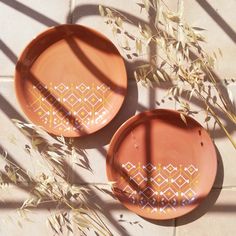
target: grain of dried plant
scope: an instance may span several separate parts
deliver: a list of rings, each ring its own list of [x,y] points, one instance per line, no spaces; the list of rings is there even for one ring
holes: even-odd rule
[[[128,60],[131,59],[143,58],[150,53],[149,48],[155,48],[157,52],[156,55],[151,55],[151,59],[136,68],[134,72],[134,78],[145,86],[155,87],[164,83],[168,84],[168,91],[165,97],[176,102],[179,107],[182,120],[186,122],[185,115],[194,115],[199,112],[194,110],[191,105],[191,100],[194,98],[201,102],[203,110],[206,114],[205,120],[206,124],[213,123],[213,130],[218,126],[223,131],[236,150],[236,142],[231,135],[231,131],[227,129],[224,120],[227,120],[235,129],[236,123],[235,105],[225,93],[223,87],[229,83],[235,83],[235,78],[228,78],[223,81],[219,81],[215,72],[214,72],[216,61],[223,56],[220,48],[209,54],[205,49],[206,41],[202,33],[205,29],[188,24],[183,17],[184,9],[184,0],[178,0],[177,11],[171,10],[168,4],[161,0],[143,0],[137,4],[140,9],[140,14],[149,19],[148,23],[141,23],[133,22],[125,13],[121,13],[115,9],[102,6],[99,6],[100,15],[104,18],[105,23],[111,27],[112,31]],[[130,25],[136,26],[136,30],[127,30],[127,26]],[[224,114],[221,117],[217,114]]]
[[[23,203],[21,207],[17,210],[20,216],[26,220],[31,220],[28,216],[30,211],[46,204],[51,213],[46,223],[53,231],[55,235],[63,235],[67,230],[73,233],[76,227],[79,231],[81,235],[86,235],[87,230],[92,230],[98,235],[102,235],[106,236],[113,235],[104,222],[100,214],[96,211],[94,206],[89,199],[92,195],[92,188],[99,189],[99,186],[85,185],[83,184],[79,185],[73,184],[68,175],[69,174],[67,161],[87,170],[92,171],[86,156],[82,157],[82,150],[77,150],[73,144],[73,139],[66,140],[64,137],[56,137],[56,141],[48,138],[48,134],[39,127],[32,124],[28,124],[18,120],[13,121],[20,131],[31,141],[23,147],[34,163],[34,168],[40,170],[36,175],[23,168],[8,156],[8,153],[2,150],[1,157],[5,163],[4,170],[0,172],[0,184],[1,188],[5,187],[12,184],[16,186],[21,187],[29,192],[29,197]],[[38,152],[40,159],[35,158]],[[17,145],[15,138],[13,142]],[[12,140],[13,137],[8,138]]]

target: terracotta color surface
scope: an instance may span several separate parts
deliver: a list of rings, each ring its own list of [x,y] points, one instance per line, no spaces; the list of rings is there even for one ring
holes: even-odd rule
[[[208,134],[200,124],[190,117],[186,117],[187,125],[181,118],[179,113],[175,111],[160,109],[152,111],[141,113],[129,119],[126,123],[121,126],[112,139],[109,149],[107,159],[107,173],[109,181],[115,181],[113,189],[116,196],[127,208],[144,217],[152,219],[169,219],[178,217],[191,211],[198,206],[203,199],[207,196],[211,189],[216,176],[217,164],[216,152],[213,144]]]
[[[83,26],[77,25],[60,25],[44,32],[35,38],[25,49],[19,59],[16,67],[15,78],[15,86],[17,96],[23,110],[33,123],[43,127],[47,131],[56,135],[61,135],[69,137],[75,137],[95,132],[103,127],[112,120],[119,110],[123,102],[127,87],[127,79],[126,72],[123,60],[115,46],[106,38],[99,33]]]

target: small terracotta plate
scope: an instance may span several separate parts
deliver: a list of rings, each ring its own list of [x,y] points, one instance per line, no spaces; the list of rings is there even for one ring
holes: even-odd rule
[[[21,55],[16,65],[15,82],[16,93],[20,104],[24,112],[33,123],[42,127],[47,131],[56,135],[62,135],[68,137],[76,137],[92,133],[102,128],[112,120],[119,110],[124,100],[127,88],[127,77],[124,62],[115,46],[105,37],[96,31],[80,25],[61,25],[49,29],[38,36],[28,45]]]
[[[207,196],[211,189],[215,179],[217,167],[217,159],[215,149],[210,137],[206,131],[200,124],[190,117],[186,117],[187,125],[181,118],[179,113],[175,111],[161,109],[152,111],[141,113],[131,118],[121,126],[112,139],[108,152],[107,161],[107,173],[109,181],[113,182],[113,191],[122,204],[132,211],[144,217],[157,220],[172,219],[183,215],[191,211],[198,206],[203,199]]]

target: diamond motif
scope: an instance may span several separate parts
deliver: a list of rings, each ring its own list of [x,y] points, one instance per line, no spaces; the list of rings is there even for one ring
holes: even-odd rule
[[[107,90],[111,89],[103,83],[104,84],[102,84],[99,86],[97,86],[97,90],[101,90],[104,94]]]
[[[148,165],[141,167],[150,173],[151,172],[154,170],[156,170],[156,166],[155,166],[150,163],[146,164]]]
[[[38,108],[34,110],[40,118],[42,118],[46,115],[48,115],[50,114],[41,107]]]
[[[189,180],[185,178],[181,174],[175,179],[171,179],[171,182],[174,183],[180,188],[187,183],[189,183]]]
[[[77,113],[82,121],[83,120],[91,113],[89,112],[88,112],[83,106]]]
[[[37,83],[36,87],[34,84],[33,89],[37,89],[36,88],[40,91],[42,92],[44,89],[43,85],[41,83]]]
[[[152,188],[148,186],[147,189],[146,187],[144,191],[140,191],[139,193],[145,195],[145,197],[149,198],[148,199],[152,197],[153,195],[157,195],[157,192],[152,189]]]
[[[87,86],[83,83],[82,83],[78,86],[76,86],[76,90],[77,89],[81,92],[83,93],[87,91],[85,90],[89,90],[90,88],[91,87]]]
[[[142,207],[142,209],[146,209],[148,211],[152,211],[153,209],[152,205],[148,202]]]
[[[129,185],[125,185],[127,186],[123,189],[123,192],[129,195],[129,197],[130,197],[135,194],[138,193],[132,189]]]
[[[177,170],[177,167],[175,167],[171,164],[167,165],[169,166],[164,166],[163,169],[169,172],[170,173],[171,173],[176,170]]]
[[[175,196],[179,195],[177,194],[179,193],[174,192],[172,188],[168,187],[163,193],[161,190],[160,195],[162,195],[168,200],[169,200]]]
[[[63,100],[68,102],[72,107],[76,105],[74,104],[77,104],[79,101],[78,97],[73,93],[71,94],[66,98],[63,99]]]
[[[134,168],[136,168],[136,166],[129,162],[125,163],[127,164],[122,164],[122,168],[124,168],[127,172],[128,170],[128,172]]]
[[[96,115],[100,118],[101,118],[106,115],[109,111],[104,107],[103,107],[97,112],[95,112],[95,116]]]
[[[173,207],[177,207],[176,206],[178,203],[176,198],[172,198],[169,202]]]
[[[184,168],[185,172],[186,171],[191,175],[192,175],[199,170],[197,169],[199,168],[195,168],[192,164],[187,168]]]
[[[67,126],[66,126],[61,123],[60,124],[56,126],[59,131],[65,131],[67,128]]]
[[[56,101],[55,97],[51,94],[49,93],[46,97],[42,98],[42,101],[45,101],[49,106],[53,106]]]
[[[57,90],[61,93],[63,93],[70,88],[67,87],[69,86],[66,86],[62,83],[60,84],[59,85],[54,87],[55,89],[56,90]]]
[[[56,84],[50,83],[44,86],[43,84],[38,83],[32,86],[32,92],[34,95],[35,100],[30,104],[35,113],[39,112],[38,113],[39,118],[50,128],[61,131],[62,130],[74,130],[78,129],[77,127],[78,125],[81,131],[83,127],[89,127],[99,123],[103,124],[108,121],[105,116],[113,108],[108,98],[108,94],[102,93],[110,89],[104,84],[95,84],[95,83],[91,86],[85,83],[75,85],[65,82]],[[65,122],[64,118],[65,119],[72,115],[77,116],[81,123],[77,125],[74,121],[74,117],[70,122]],[[59,130],[58,126],[61,122],[68,127],[61,127]],[[74,108],[73,110],[67,108],[67,106],[64,107],[63,104],[68,105]],[[54,112],[58,114],[57,120],[54,119]],[[51,118],[44,116],[45,115],[53,115]],[[85,110],[78,110],[82,107],[85,107]],[[39,107],[43,107],[44,111],[39,109]],[[79,103],[83,100],[83,104]],[[75,107],[79,107],[75,111]],[[102,103],[101,107],[99,103]]]
[[[137,185],[141,185],[144,181],[147,181],[147,177],[146,179],[139,171],[137,174],[132,177],[129,178],[134,181]]]
[[[174,207],[169,203],[168,202],[165,206],[160,208],[160,212],[166,212],[167,210],[167,212],[171,210],[172,210],[176,211],[175,207]]]
[[[180,195],[184,196],[189,200],[194,200],[196,195],[196,194],[191,188],[189,189],[185,192]]]
[[[159,172],[155,177],[151,178],[150,177],[150,181],[155,183],[156,184],[160,187],[163,183],[168,182],[168,179],[163,177]]]
[[[102,102],[102,98],[98,98],[96,94],[94,92],[93,94],[89,96],[87,100],[93,107],[97,105],[97,103]]]

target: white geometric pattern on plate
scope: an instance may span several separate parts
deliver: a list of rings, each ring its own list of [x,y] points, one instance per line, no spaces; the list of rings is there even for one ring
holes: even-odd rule
[[[179,165],[175,167],[173,164],[163,165],[159,164],[156,166],[151,163],[144,165],[140,163],[134,163],[128,162],[121,165],[124,172],[129,176],[130,182],[121,176],[119,181],[116,184],[117,186],[128,199],[134,204],[138,205],[143,210],[150,211],[148,212],[159,214],[167,213],[171,211],[176,211],[177,207],[189,205],[196,199],[197,195],[195,188],[198,183],[199,175],[199,169],[192,164],[188,166]]]
[[[104,84],[97,84],[93,83],[88,85],[85,83],[76,84],[70,83],[51,84],[43,86],[39,82],[37,85],[33,85],[30,91],[35,99],[33,101],[30,105],[31,109],[38,115],[45,125],[56,130],[62,131],[77,130],[81,131],[87,128],[97,124],[106,122],[105,118],[106,116],[112,108],[109,99],[110,93],[111,95],[110,87]]]

